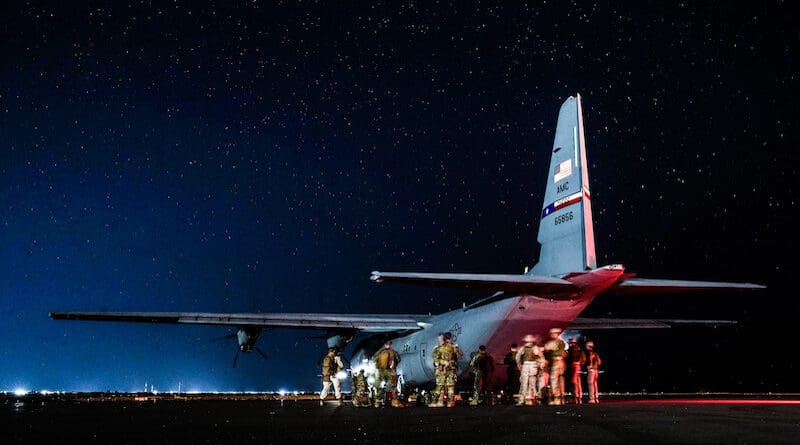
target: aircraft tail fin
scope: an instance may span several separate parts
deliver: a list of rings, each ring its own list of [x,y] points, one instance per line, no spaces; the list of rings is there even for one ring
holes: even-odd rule
[[[539,275],[560,275],[568,273],[588,270],[596,268],[596,260],[585,146],[585,142],[580,95],[568,99],[561,105],[548,174],[547,183],[537,240],[541,245],[540,260],[528,273]]]

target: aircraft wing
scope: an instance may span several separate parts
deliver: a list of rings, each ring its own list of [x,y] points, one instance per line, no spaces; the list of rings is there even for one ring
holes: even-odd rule
[[[690,325],[710,326],[714,327],[724,325],[732,325],[737,323],[736,321],[726,320],[695,320],[673,319],[625,319],[603,318],[582,318],[578,317],[568,327],[568,329],[585,330],[612,329],[637,329],[660,328],[670,328],[677,325],[685,326]]]
[[[193,313],[171,312],[51,312],[49,317],[59,320],[78,320],[165,323],[238,326],[254,326],[266,328],[325,329],[353,329],[365,332],[388,332],[423,329],[430,316],[424,315],[340,314],[310,313]]]
[[[533,294],[546,297],[567,297],[574,296],[579,292],[579,288],[570,282],[556,277],[522,274],[524,275],[508,274],[466,274],[444,273],[406,273],[373,271],[369,279],[375,282],[391,282],[437,286],[443,287],[480,289],[494,291],[502,291],[514,294]]]
[[[752,290],[765,289],[765,286],[748,283],[740,283],[718,282],[654,279],[630,278],[619,283],[600,293],[601,296],[612,295],[623,295],[656,293],[715,292],[735,290]]]

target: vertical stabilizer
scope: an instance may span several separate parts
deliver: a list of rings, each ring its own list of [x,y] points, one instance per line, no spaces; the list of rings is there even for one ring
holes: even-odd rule
[[[566,99],[560,110],[554,142],[537,240],[541,245],[540,260],[532,269],[530,273],[538,275],[559,275],[596,268],[596,260],[585,146],[585,142],[580,95]]]

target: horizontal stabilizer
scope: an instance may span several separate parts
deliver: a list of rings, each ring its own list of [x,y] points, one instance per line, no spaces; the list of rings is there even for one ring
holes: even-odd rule
[[[602,318],[577,318],[569,325],[568,329],[583,330],[620,329],[639,329],[662,328],[670,328],[674,326],[682,326],[693,325],[714,327],[719,326],[736,324],[736,321],[726,320],[693,320],[671,319],[624,319]]]
[[[530,294],[538,296],[555,298],[562,297],[571,297],[579,293],[579,288],[568,281],[553,277],[536,275],[494,274],[463,274],[441,273],[402,273],[373,271],[370,278],[373,282],[392,282],[434,286],[454,288],[465,288],[498,291],[514,294]]]
[[[721,291],[740,290],[744,291],[766,289],[766,286],[748,283],[739,283],[696,281],[630,278],[611,287],[600,294],[601,296],[612,295],[623,295],[657,293],[717,292]]]
[[[69,320],[106,321],[163,323],[239,326],[253,326],[269,328],[326,329],[353,329],[366,332],[387,332],[422,329],[430,317],[426,315],[380,315],[300,313],[190,313],[168,312],[51,312],[50,317],[54,319]]]

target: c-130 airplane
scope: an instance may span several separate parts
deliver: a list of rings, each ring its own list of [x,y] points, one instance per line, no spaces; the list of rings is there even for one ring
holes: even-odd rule
[[[725,320],[672,320],[581,318],[580,314],[595,297],[632,294],[747,290],[764,289],[757,284],[636,278],[618,263],[597,268],[580,94],[563,102],[559,113],[537,240],[541,244],[540,261],[525,274],[487,274],[372,272],[370,279],[377,283],[389,282],[484,290],[495,292],[469,305],[437,315],[384,314],[288,313],[194,313],[172,312],[50,312],[52,319],[220,325],[237,327],[238,352],[259,351],[255,343],[264,329],[287,328],[324,331],[328,346],[343,348],[358,335],[361,339],[352,352],[351,363],[361,367],[389,339],[402,357],[397,370],[401,381],[410,386],[423,386],[435,379],[431,351],[438,343],[439,334],[449,330],[463,351],[475,351],[482,344],[493,357],[504,357],[511,343],[518,342],[529,333],[545,338],[551,328],[579,330],[630,328],[666,328],[676,324],[727,324]],[[469,357],[463,357],[458,365],[461,374],[467,372]],[[498,373],[497,380],[504,379],[503,373]]]

